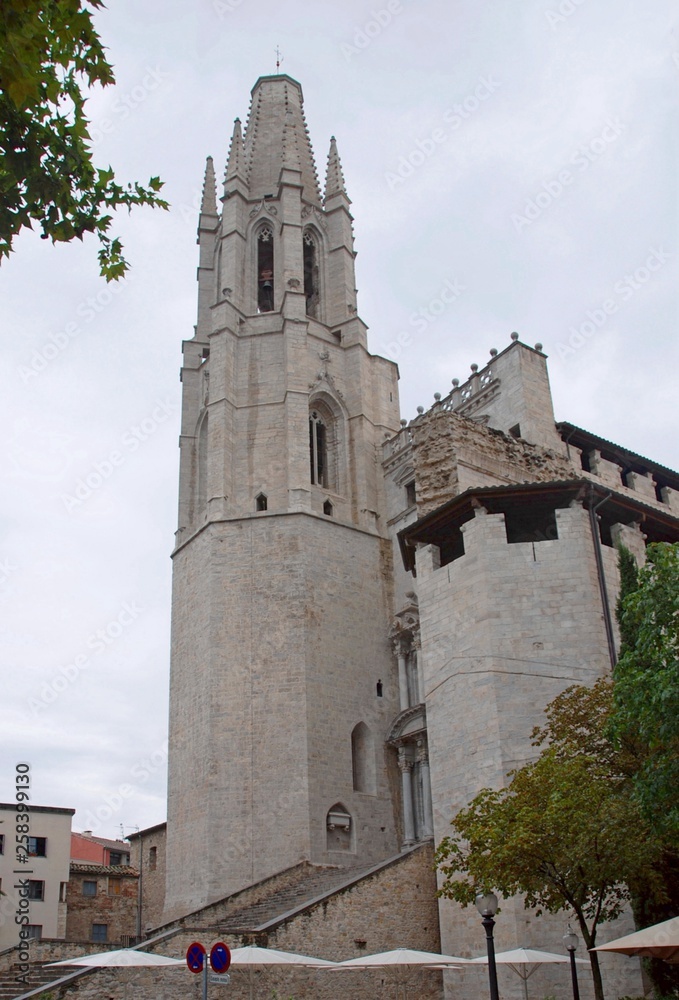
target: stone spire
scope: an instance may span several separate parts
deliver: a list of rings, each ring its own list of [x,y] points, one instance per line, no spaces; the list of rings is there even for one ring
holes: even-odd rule
[[[201,206],[201,215],[208,215],[215,216],[218,214],[216,200],[216,181],[212,156],[207,156],[206,165],[202,195]]]
[[[284,74],[259,78],[253,89],[251,105],[244,140],[249,194],[252,199],[277,194],[281,170],[285,168],[301,171],[304,201],[320,206],[321,198],[314,158],[304,115],[301,84]]]
[[[338,194],[343,196],[350,203],[346,190],[345,183],[335,137],[331,136],[327,165],[325,189],[325,201],[327,201],[333,196]]]
[[[229,150],[225,176],[225,186],[229,181],[236,180],[240,180],[246,183],[246,176],[245,153],[240,119],[236,118],[234,122],[234,127]]]

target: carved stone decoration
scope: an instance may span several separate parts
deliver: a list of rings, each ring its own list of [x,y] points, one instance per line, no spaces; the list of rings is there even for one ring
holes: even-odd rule
[[[300,288],[301,284],[300,280],[296,278],[290,278],[287,282],[288,287],[294,290]]]
[[[302,211],[302,218],[307,219],[311,218],[321,226],[323,230],[327,230],[328,224],[324,215],[314,206],[308,204],[303,206]]]
[[[333,394],[339,398],[343,398],[343,393],[338,389],[332,376],[326,369],[317,372],[316,381],[308,383],[309,392],[317,391],[324,384],[330,388]]]
[[[266,200],[262,200],[250,210],[249,217],[254,218],[263,210],[273,216],[277,216],[278,211],[275,205],[271,205]]]

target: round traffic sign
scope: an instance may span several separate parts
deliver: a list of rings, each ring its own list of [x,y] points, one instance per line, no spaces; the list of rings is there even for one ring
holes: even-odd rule
[[[188,946],[186,954],[186,962],[190,971],[196,974],[202,972],[206,956],[206,949],[200,942],[195,942]]]
[[[231,963],[231,954],[230,950],[226,944],[222,942],[217,942],[212,946],[210,954],[210,964],[214,972],[219,973],[226,973]]]

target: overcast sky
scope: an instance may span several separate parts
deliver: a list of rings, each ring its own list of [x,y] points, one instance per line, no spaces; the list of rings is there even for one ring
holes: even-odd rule
[[[197,208],[208,153],[222,178],[234,117],[246,118],[251,88],[259,76],[275,72],[276,46],[283,52],[282,70],[301,82],[319,172],[323,178],[330,136],[336,135],[355,221],[360,314],[369,326],[369,348],[400,363],[402,415],[409,419],[441,393],[510,342],[514,329],[528,345],[541,341],[548,356],[556,415],[676,470],[679,448],[675,426],[677,353],[677,104],[679,57],[676,5],[669,0],[354,0],[309,3],[298,0],[112,0],[95,19],[116,71],[117,85],[93,94],[89,107],[98,166],[113,165],[120,182],[161,174],[172,211],[143,209],[115,219],[132,268],[129,280],[111,288],[97,275],[96,240],[58,248],[28,233],[0,268],[2,491],[0,522],[0,654],[2,665],[0,800],[13,800],[15,762],[31,762],[35,804],[75,807],[74,827],[113,837],[165,819],[171,553],[176,514],[181,341],[192,336],[196,310]]]

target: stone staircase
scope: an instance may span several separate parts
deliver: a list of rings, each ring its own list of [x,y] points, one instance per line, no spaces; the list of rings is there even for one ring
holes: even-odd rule
[[[263,932],[284,918],[321,900],[349,885],[359,881],[371,872],[384,866],[384,862],[378,865],[374,864],[344,868],[310,866],[297,883],[280,889],[272,893],[262,900],[235,910],[219,921],[219,929],[226,933],[237,934]]]
[[[53,983],[62,979],[68,974],[69,969],[47,968],[45,964],[31,963],[27,977],[28,985],[17,981],[17,976],[26,974],[21,973],[18,965],[11,966],[8,970],[0,972],[0,1000],[12,1000],[38,990],[42,987],[46,989]],[[55,989],[54,996],[55,1000],[58,994]]]

